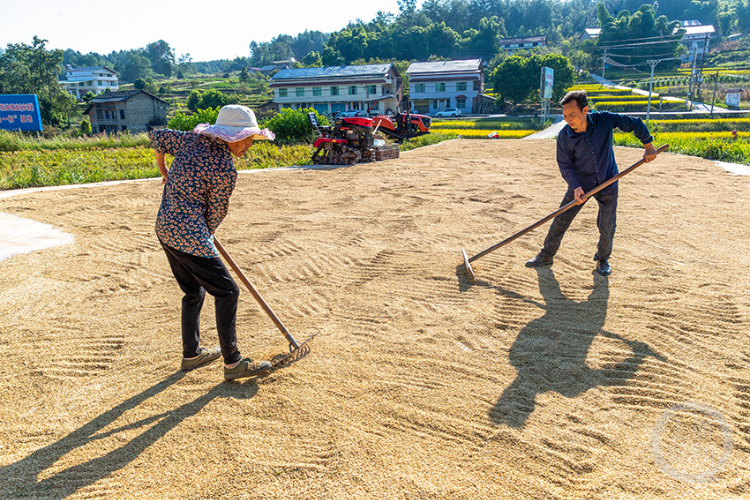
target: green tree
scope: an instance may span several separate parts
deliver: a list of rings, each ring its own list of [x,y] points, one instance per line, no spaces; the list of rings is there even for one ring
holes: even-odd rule
[[[220,91],[213,89],[205,91],[192,90],[188,97],[186,105],[190,110],[195,112],[199,110],[224,106],[228,104],[236,104],[239,99],[235,96],[230,96],[225,94]]]
[[[679,56],[681,48],[679,41],[685,32],[680,27],[679,21],[669,21],[665,15],[656,17],[653,5],[644,4],[632,16],[628,10],[621,10],[615,19],[603,4],[599,3],[597,7],[597,16],[602,30],[595,44],[602,49],[606,48],[612,64],[624,67],[635,67],[639,66],[646,68],[648,59],[663,59]],[[661,68],[679,65],[679,60],[663,62]]]
[[[190,93],[187,100],[186,105],[188,109],[194,112],[198,110],[198,105],[201,100],[202,91],[195,89],[193,89]]]
[[[323,67],[322,59],[320,53],[315,51],[311,51],[301,60],[305,67]]]
[[[220,109],[220,107],[213,108],[201,109],[191,115],[185,114],[178,111],[172,119],[168,122],[167,126],[171,129],[187,131],[192,131],[196,125],[203,123],[215,124]]]
[[[151,64],[149,60],[144,56],[133,50],[128,57],[124,69],[121,73],[124,80],[131,82],[133,82],[138,79],[144,79],[148,77],[152,74]]]
[[[150,62],[151,68],[154,72],[170,77],[172,73],[172,67],[175,63],[175,56],[169,44],[163,40],[158,40],[147,45],[144,51],[144,54]]]
[[[141,90],[145,88],[146,82],[144,79],[139,78],[135,80],[133,84],[135,89]]]
[[[539,86],[539,75],[533,73],[533,69],[528,63],[528,58],[520,55],[513,55],[506,58],[495,70],[491,76],[494,87],[494,91],[500,95],[499,102],[501,105],[506,100],[518,104],[526,100],[534,90],[534,88]]]
[[[543,56],[536,54],[526,57],[522,55],[512,55],[505,59],[497,68],[491,76],[494,86],[494,91],[501,95],[501,102],[505,100],[518,104],[528,99],[539,100],[540,96],[541,67],[549,67],[554,70],[553,101],[558,101],[564,96],[565,90],[575,82],[576,72],[569,59],[558,53],[549,53]]]
[[[80,109],[78,105],[78,101],[72,96],[66,93],[61,93],[55,102],[55,109],[59,114],[60,116],[65,118],[68,128],[71,124],[71,118],[80,115]]]
[[[239,81],[244,84],[248,84],[250,80],[250,76],[248,71],[246,67],[242,67],[241,72],[240,70]]]
[[[270,91],[270,79],[268,76],[256,71],[252,76],[250,84],[255,90],[256,94],[267,95]]]
[[[8,44],[5,50],[0,53],[0,94],[38,94],[43,124],[56,125],[60,123],[61,117],[68,117],[71,111],[70,104],[71,96],[63,91],[57,80],[57,75],[61,73],[64,54],[62,50],[54,50],[48,51],[45,46],[47,41],[34,36],[31,46],[23,43]]]
[[[576,72],[574,67],[569,59],[561,54],[554,53],[550,53],[540,58],[538,68],[530,68],[531,74],[535,69],[541,78],[541,67],[548,67],[554,69],[553,88],[553,94],[552,98],[553,102],[559,102],[565,94],[566,90],[576,81]],[[531,64],[537,64],[534,60]]]
[[[85,119],[83,121],[82,119],[80,126],[80,130],[83,135],[91,135],[92,131],[91,125],[89,121],[90,120]]]
[[[325,125],[329,122],[314,109],[298,109],[294,110],[287,108],[283,108],[280,113],[274,115],[264,123],[264,126],[271,130],[276,136],[276,142],[285,143],[313,142],[315,134],[308,121],[308,113],[314,112],[319,124]]]
[[[155,96],[158,92],[158,86],[156,82],[152,79],[150,77],[146,82],[143,88],[143,90]]]

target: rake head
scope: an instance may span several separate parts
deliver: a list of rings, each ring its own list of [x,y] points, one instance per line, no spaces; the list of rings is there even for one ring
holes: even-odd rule
[[[310,351],[309,343],[319,334],[315,333],[303,341],[295,348],[290,344],[289,346],[290,352],[286,354],[280,354],[271,359],[271,371],[281,367],[289,365],[305,357]]]

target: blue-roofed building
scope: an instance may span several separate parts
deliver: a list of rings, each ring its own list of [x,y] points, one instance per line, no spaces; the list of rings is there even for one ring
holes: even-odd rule
[[[483,68],[481,59],[441,61],[412,63],[407,70],[410,86],[410,98],[414,109],[421,113],[428,114],[433,114],[448,108],[457,108],[463,113],[478,113],[480,106],[480,96],[483,91],[484,79]]]
[[[352,109],[365,110],[372,106],[371,112],[377,113],[396,112],[402,96],[402,83],[398,73],[392,63],[355,66],[341,66],[283,69],[271,78],[270,86],[273,93],[273,101],[280,109],[287,108],[297,109],[304,108],[314,108],[320,113],[339,112]]]

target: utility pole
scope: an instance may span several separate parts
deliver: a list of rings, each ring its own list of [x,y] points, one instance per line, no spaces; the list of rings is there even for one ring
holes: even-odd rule
[[[604,53],[602,58],[603,62],[602,71],[602,85],[604,85],[604,80],[605,70],[607,55],[607,49],[604,49]]]
[[[693,66],[691,71],[691,75],[689,85],[688,97],[690,102],[688,111],[692,111],[694,98],[693,95],[694,86],[695,72],[697,60],[697,55],[698,47],[696,43],[695,47],[693,59]]]
[[[712,101],[711,108],[711,117],[713,117],[713,115],[714,103],[717,89],[718,79],[719,72],[717,71],[715,75],[715,79],[714,86]]]
[[[704,39],[704,43],[702,56],[698,79],[697,90],[696,94],[700,97],[701,86],[703,78],[703,71],[705,63],[707,56],[707,51],[709,40],[709,36],[710,35],[706,34]]]
[[[651,68],[651,74],[649,88],[649,93],[647,111],[647,115],[646,119],[649,120],[650,118],[650,110],[652,94],[654,71],[656,66],[661,60],[649,60],[647,61]]]

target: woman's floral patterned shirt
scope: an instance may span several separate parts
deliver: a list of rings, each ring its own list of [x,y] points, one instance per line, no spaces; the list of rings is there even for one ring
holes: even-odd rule
[[[172,155],[174,159],[169,170],[156,223],[156,235],[167,246],[195,256],[211,258],[220,256],[215,248],[212,235],[227,214],[229,200],[236,183],[237,174],[230,151],[224,141],[193,133],[166,129],[151,131],[148,135],[155,150],[160,153]]]

